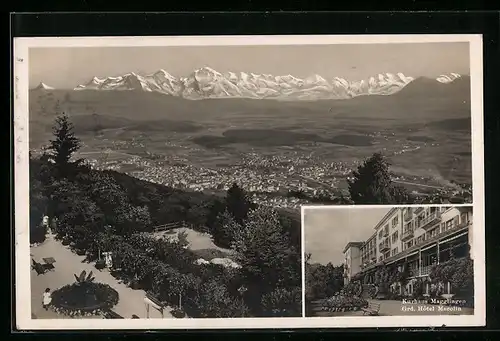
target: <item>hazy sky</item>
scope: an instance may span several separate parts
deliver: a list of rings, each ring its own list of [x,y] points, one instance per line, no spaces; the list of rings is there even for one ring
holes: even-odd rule
[[[340,265],[344,260],[343,251],[348,242],[366,241],[374,232],[374,228],[376,225],[391,208],[386,207],[354,208],[348,207],[339,209],[331,209],[325,208],[304,210],[304,224],[305,252],[311,253],[311,262],[316,263],[326,264],[331,261],[334,266]]]
[[[303,78],[317,73],[325,78],[342,77],[352,80],[364,79],[376,74],[388,72],[393,73],[401,72],[412,77],[424,76],[435,77],[444,73],[455,72],[469,75],[469,43],[455,43],[360,44],[307,45],[297,46],[266,46],[154,47],[82,47],[54,48],[31,48],[29,56],[30,76],[30,86],[36,86],[40,81],[57,88],[72,88],[95,77],[117,76],[130,72],[145,74],[152,73],[162,68],[176,76],[186,76],[195,69],[208,65],[220,72],[233,71],[240,71],[278,75],[290,74]]]

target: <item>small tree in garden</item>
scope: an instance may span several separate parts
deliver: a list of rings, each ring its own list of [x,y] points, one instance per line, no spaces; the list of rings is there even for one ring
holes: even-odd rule
[[[212,237],[215,244],[221,247],[227,248],[231,247],[236,231],[241,227],[236,221],[232,214],[227,210],[226,210],[218,215],[215,225],[215,227],[212,232]]]
[[[87,275],[85,270],[84,270],[78,275],[74,274],[75,279],[78,284],[82,284],[91,283],[95,280],[95,276],[94,278],[92,271]]]
[[[183,296],[189,288],[195,286],[195,279],[193,275],[189,274],[180,274],[180,273],[170,278],[170,290],[173,295],[177,295],[178,299],[178,309],[182,309]]]

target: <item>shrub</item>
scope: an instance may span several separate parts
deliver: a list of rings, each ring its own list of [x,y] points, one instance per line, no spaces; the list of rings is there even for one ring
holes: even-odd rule
[[[224,318],[248,316],[249,308],[245,306],[241,298],[237,298],[231,294],[226,286],[217,280],[213,279],[204,283],[197,282],[192,285],[193,290],[191,290],[189,297],[185,302],[184,307],[188,315],[192,317],[211,318]]]
[[[136,279],[132,279],[129,284],[130,288],[134,290],[140,290],[142,288],[141,285],[140,281]]]
[[[77,255],[82,256],[86,255],[86,251],[83,249],[77,249],[76,252]]]
[[[31,244],[44,242],[46,238],[46,234],[47,230],[46,227],[42,226],[43,225],[40,225],[36,226],[30,227],[30,242]]]
[[[105,260],[101,259],[102,260],[97,260],[95,265],[96,269],[101,270],[105,268],[106,267],[106,263]]]
[[[271,316],[288,317],[301,316],[301,296],[302,292],[301,288],[295,288],[291,290],[283,288],[278,288],[273,291],[264,295],[261,300],[262,308],[266,315]]]
[[[174,308],[170,313],[176,318],[183,318],[187,315],[186,314],[182,309],[178,308]]]

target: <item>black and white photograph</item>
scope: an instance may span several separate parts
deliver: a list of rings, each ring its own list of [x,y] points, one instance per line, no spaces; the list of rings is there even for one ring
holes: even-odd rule
[[[81,326],[90,318],[94,329],[118,323],[104,320],[143,320],[122,325],[126,328],[138,328],[139,324],[162,328],[260,327],[259,321],[274,327],[300,327],[312,304],[329,299],[350,286],[342,281],[322,289],[311,289],[304,275],[304,258],[313,263],[318,254],[308,246],[308,235],[315,227],[303,226],[302,208],[312,205],[342,207],[345,213],[358,205],[460,205],[476,203],[483,179],[471,176],[482,154],[482,114],[475,86],[481,83],[480,36],[468,35],[433,36],[429,35],[389,36],[317,36],[18,38],[15,43],[16,211],[16,253],[19,276],[18,299],[26,300],[24,324],[49,329],[54,325]],[[343,250],[332,249],[333,273],[339,272]],[[322,240],[339,242],[334,218],[330,231]]]
[[[399,207],[376,206],[348,208],[328,207],[304,208],[305,267],[306,299],[306,317],[335,316],[405,316],[428,315],[474,315],[474,277],[473,206],[462,206],[407,206]]]

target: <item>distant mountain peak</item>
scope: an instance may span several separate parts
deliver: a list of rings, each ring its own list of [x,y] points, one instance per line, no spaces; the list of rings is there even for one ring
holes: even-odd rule
[[[460,74],[456,73],[449,73],[447,74],[443,74],[436,78],[437,81],[441,83],[446,83],[444,84],[450,83],[462,77]]]
[[[36,90],[54,90],[54,88],[42,82],[41,82],[33,89]]]

